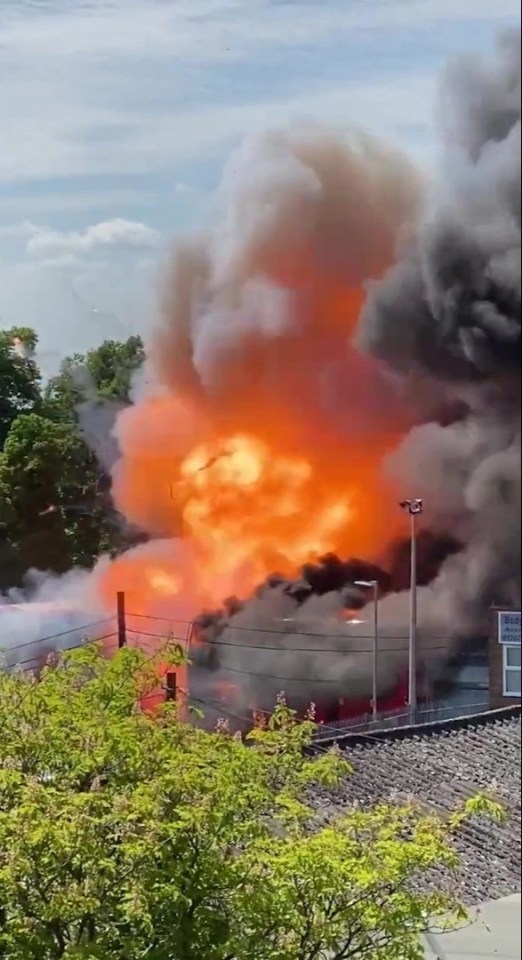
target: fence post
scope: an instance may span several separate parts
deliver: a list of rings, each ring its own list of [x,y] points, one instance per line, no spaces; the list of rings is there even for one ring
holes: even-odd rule
[[[125,647],[127,642],[126,633],[125,598],[124,592],[118,592],[116,596],[117,604],[117,626],[118,648]]]
[[[177,697],[177,680],[175,671],[168,671],[166,674],[166,690],[165,697],[166,701],[176,701]]]

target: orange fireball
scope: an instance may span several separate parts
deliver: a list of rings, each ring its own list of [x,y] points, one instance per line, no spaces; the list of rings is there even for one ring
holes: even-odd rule
[[[118,428],[121,458],[114,473],[113,493],[119,510],[131,521],[161,540],[161,546],[119,558],[107,572],[102,588],[106,599],[116,589],[126,589],[133,610],[149,612],[175,598],[197,612],[202,605],[219,603],[227,593],[246,593],[272,571],[293,575],[301,565],[328,552],[376,558],[397,528],[396,493],[384,479],[383,464],[408,424],[395,391],[374,362],[358,353],[352,342],[365,296],[365,281],[381,276],[393,259],[398,229],[414,211],[417,195],[410,169],[385,151],[365,145],[353,149],[329,135],[295,138],[267,137],[262,158],[248,151],[234,171],[234,191],[220,232],[179,245],[164,291],[162,318],[150,345],[148,362],[153,391],[119,416]]]

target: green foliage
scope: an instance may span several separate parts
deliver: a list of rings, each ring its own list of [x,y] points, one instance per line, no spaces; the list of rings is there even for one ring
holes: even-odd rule
[[[132,374],[143,359],[143,346],[140,337],[130,337],[124,342],[106,341],[98,348],[65,360],[58,375],[49,381],[42,393],[40,372],[32,356],[37,344],[36,333],[27,327],[0,331],[0,588],[16,585],[30,566],[62,573],[74,564],[90,565],[101,552],[113,552],[125,544],[108,494],[109,484],[95,455],[87,446],[79,428],[77,414],[79,404],[87,399],[91,402],[127,401]]]
[[[354,810],[337,822],[321,829],[305,799],[322,784],[334,785],[349,773],[349,766],[336,752],[307,757],[313,723],[300,724],[281,701],[266,729],[254,731],[246,745],[222,725],[212,735],[179,720],[172,703],[153,716],[136,708],[136,701],[154,686],[155,663],[136,650],[123,650],[106,662],[93,644],[67,654],[44,670],[39,681],[24,673],[0,674],[0,956],[5,960],[50,960],[62,957],[96,960],[279,960],[421,960],[418,936],[434,913],[463,914],[448,894],[423,892],[422,876],[435,865],[456,863],[447,838],[456,825],[425,816],[412,806]],[[179,652],[167,649],[161,653],[162,662],[178,660]]]
[[[0,455],[0,527],[6,539],[16,545],[19,573],[33,567],[63,572],[76,563],[90,563],[100,550],[103,534],[109,523],[96,507],[98,468],[96,460],[75,428],[69,424],[54,422],[37,414],[22,415],[13,422]]]
[[[132,376],[144,359],[144,349],[141,337],[133,336],[122,342],[106,340],[98,348],[88,351],[85,355],[77,354],[67,358],[62,362],[59,373],[48,382],[45,392],[45,402],[50,415],[57,417],[75,419],[77,406],[87,398],[92,399],[94,394],[98,399],[128,402]]]
[[[13,421],[19,413],[37,409],[40,401],[40,373],[32,355],[38,341],[35,332],[27,328],[13,327],[5,330],[0,330],[0,450]]]
[[[122,401],[128,401],[132,375],[137,368],[141,365],[145,358],[142,340],[137,336],[132,336],[124,342],[119,342],[111,340],[106,341],[96,350],[90,351],[86,357],[86,367],[94,382],[99,396]]]

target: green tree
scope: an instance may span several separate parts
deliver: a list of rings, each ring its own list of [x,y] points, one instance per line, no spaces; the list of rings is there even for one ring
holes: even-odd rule
[[[19,413],[38,409],[40,398],[41,379],[39,369],[32,356],[37,344],[37,336],[31,328],[13,327],[0,331],[0,451],[13,421]]]
[[[84,354],[76,354],[67,358],[62,362],[59,373],[48,382],[45,392],[46,405],[50,415],[75,419],[78,406],[85,399],[111,400],[128,403],[133,374],[143,362],[145,355],[142,341],[139,336],[133,336],[124,341],[106,340],[97,348],[91,350]]]
[[[103,552],[115,552],[130,544],[129,535],[123,531],[110,497],[110,480],[84,439],[78,420],[79,405],[85,401],[103,404],[108,401],[127,402],[133,373],[144,359],[143,345],[140,337],[130,337],[124,342],[108,340],[84,355],[75,355],[63,361],[59,374],[49,380],[41,396],[41,375],[32,357],[37,344],[35,332],[24,328],[13,328],[0,334],[0,589],[18,584],[29,566],[61,573],[76,564],[88,566]]]
[[[86,446],[74,425],[54,422],[36,413],[20,415],[13,421],[0,456],[0,535],[3,545],[3,555],[10,568],[4,576],[13,586],[29,567],[63,572],[76,563],[89,565],[102,547],[110,545],[109,519],[97,502],[97,485],[98,467],[96,459]],[[16,555],[16,568],[11,567]]]
[[[455,918],[462,914],[451,895],[428,892],[422,876],[435,865],[453,866],[455,858],[447,839],[468,811],[464,810],[446,824],[409,806],[357,810],[322,830],[305,798],[322,783],[332,787],[350,772],[348,764],[333,752],[307,757],[313,723],[300,724],[281,702],[266,729],[253,732],[247,746],[221,726],[212,735],[179,720],[171,703],[153,715],[136,707],[137,697],[146,698],[154,683],[155,663],[136,650],[123,650],[107,662],[91,644],[46,666],[39,679],[17,672],[0,674],[0,956],[5,960],[51,960],[62,957],[95,960],[362,960],[421,960],[418,935],[431,915],[449,910]],[[163,664],[177,657],[166,648],[161,654]]]
[[[128,401],[132,377],[135,371],[143,362],[145,358],[143,344],[140,336],[132,336],[123,342],[110,340],[104,341],[98,349],[90,351],[86,356],[86,367],[94,382],[99,396],[120,401]]]

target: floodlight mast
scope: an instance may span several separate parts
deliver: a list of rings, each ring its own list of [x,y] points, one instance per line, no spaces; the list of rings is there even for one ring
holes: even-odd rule
[[[417,707],[417,519],[423,512],[423,499],[411,499],[400,501],[400,508],[410,516],[410,606],[409,629],[408,683],[408,705],[413,714]]]
[[[373,625],[372,664],[372,719],[377,721],[378,715],[378,660],[379,638],[379,618],[378,603],[379,585],[377,580],[359,580],[354,582],[356,586],[372,590],[373,598]]]

